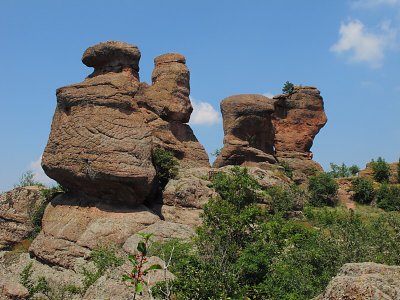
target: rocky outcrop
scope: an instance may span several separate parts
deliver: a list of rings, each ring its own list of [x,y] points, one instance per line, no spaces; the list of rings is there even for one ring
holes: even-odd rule
[[[390,184],[395,184],[399,183],[398,170],[398,162],[393,162],[395,163],[389,163],[390,172],[389,181]],[[358,175],[361,177],[365,177],[374,180],[374,178],[373,174],[374,174],[371,163],[372,162],[368,163],[367,164],[365,168],[366,169],[361,170]]]
[[[152,78],[154,84],[150,86],[139,81],[139,68],[140,50],[135,46],[120,42],[104,42],[89,48],[85,51],[82,60],[87,66],[94,68],[94,72],[81,83],[59,88],[57,92],[57,106],[54,116],[49,140],[43,155],[42,164],[46,174],[73,192],[111,202],[118,202],[133,205],[141,204],[154,191],[156,184],[156,174],[152,161],[152,150],[156,147],[161,147],[171,151],[180,162],[180,167],[209,166],[208,157],[203,147],[197,140],[189,126],[185,124],[189,119],[192,109],[189,98],[189,72],[185,64],[185,58],[178,54],[165,54],[155,59],[155,67]]]
[[[272,100],[261,95],[240,95],[228,97],[221,102],[221,109],[223,117],[224,131],[224,145],[213,166],[218,167],[229,165],[256,166],[268,169],[271,165],[284,160],[294,171],[294,181],[301,183],[310,175],[318,171],[322,171],[322,167],[312,160],[311,148],[314,138],[327,121],[322,97],[317,89],[313,87],[296,86],[292,93],[275,96]]]
[[[274,156],[274,129],[272,123],[272,114],[274,111],[274,101],[261,95],[255,95],[249,94],[247,95],[238,95],[225,98],[221,103],[221,110],[223,118],[224,136],[224,145],[213,166],[217,168],[228,165],[243,165],[250,162],[263,163],[261,162],[276,163]]]
[[[395,300],[400,299],[400,266],[390,266],[373,263],[350,263],[343,266],[337,276],[332,279],[324,293],[314,299],[315,300],[349,300],[353,299],[374,300],[380,299]]]
[[[41,193],[41,188],[34,186],[29,187],[18,187],[10,191],[0,195],[0,249],[7,249],[29,237],[35,228],[32,223],[32,219],[35,212],[44,200]]]

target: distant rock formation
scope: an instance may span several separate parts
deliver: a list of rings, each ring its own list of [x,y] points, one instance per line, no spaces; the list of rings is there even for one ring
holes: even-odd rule
[[[214,163],[213,167],[220,167],[228,165],[243,165],[250,162],[260,162],[276,163],[274,156],[274,130],[272,122],[272,114],[274,111],[274,101],[261,95],[246,94],[233,96],[224,99],[221,103],[221,110],[223,118],[224,136],[224,147]]]
[[[276,96],[272,99],[259,95],[239,95],[228,97],[221,102],[221,109],[223,117],[224,133],[224,147],[214,163],[213,167],[221,167],[227,165],[237,165],[248,166],[256,165],[267,167],[271,164],[284,160],[295,170],[295,181],[304,181],[307,172],[313,169],[322,170],[321,166],[312,160],[311,146],[315,137],[321,128],[326,124],[327,120],[324,110],[323,100],[317,88],[296,86],[291,94],[285,94]]]
[[[155,67],[152,77],[153,84],[139,83],[139,61],[141,54],[136,46],[121,42],[109,41],[90,47],[84,52],[82,60],[84,64],[94,68],[94,72],[82,82],[57,89],[57,107],[54,116],[49,140],[43,155],[42,165],[45,173],[75,194],[81,194],[107,201],[117,202],[134,205],[143,203],[155,188],[155,169],[152,163],[152,151],[156,146],[171,150],[180,163],[180,167],[209,167],[208,157],[203,147],[197,140],[189,126],[185,123],[189,120],[192,108],[189,98],[189,72],[185,64],[185,59],[182,55],[173,53],[161,55],[155,59]]]
[[[365,263],[348,263],[343,266],[337,276],[332,279],[324,293],[313,299],[316,300],[325,300],[354,299],[373,300],[377,299],[398,300],[400,293],[399,287],[400,285],[400,266],[390,266],[374,263],[367,262]]]

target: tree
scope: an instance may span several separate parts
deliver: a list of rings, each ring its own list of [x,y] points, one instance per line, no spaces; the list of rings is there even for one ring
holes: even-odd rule
[[[373,160],[371,161],[371,165],[373,172],[373,176],[376,181],[382,183],[386,183],[389,181],[390,173],[390,167],[388,163],[381,157],[377,157],[379,158],[375,161]]]
[[[286,81],[282,89],[282,91],[284,94],[288,94],[288,95],[292,94],[294,90],[294,86],[292,82]]]

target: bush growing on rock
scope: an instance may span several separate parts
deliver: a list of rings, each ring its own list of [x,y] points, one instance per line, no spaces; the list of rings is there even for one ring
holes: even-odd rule
[[[356,177],[352,182],[352,189],[354,192],[353,199],[357,202],[363,204],[367,204],[371,203],[374,198],[375,194],[375,189],[374,191],[373,183],[370,179],[362,177]]]
[[[387,211],[400,211],[400,185],[394,185],[382,184],[378,190],[376,195],[377,201],[377,206]]]
[[[337,195],[338,185],[334,178],[328,173],[321,173],[310,177],[308,185],[309,195],[310,195],[309,200],[310,204],[317,207],[326,206],[326,205],[331,206],[335,206],[337,202]]]
[[[35,180],[33,171],[29,170],[22,174],[22,175],[19,180],[19,183],[14,185],[14,188],[18,187],[35,186],[45,186],[40,182]]]
[[[165,187],[169,180],[176,177],[178,173],[178,163],[177,161],[171,152],[162,148],[155,148],[153,151],[153,155],[152,157],[154,166],[156,170],[157,176],[162,187]]]
[[[292,82],[286,81],[282,89],[282,91],[284,94],[288,94],[288,95],[292,94],[294,90],[294,86]]]
[[[380,183],[386,183],[389,181],[390,173],[390,167],[388,163],[381,157],[377,157],[379,158],[375,161],[373,160],[371,161],[371,165],[373,172],[373,176],[376,181]]]

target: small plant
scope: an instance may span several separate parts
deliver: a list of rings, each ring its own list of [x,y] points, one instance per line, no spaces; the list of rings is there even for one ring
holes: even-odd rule
[[[336,197],[338,188],[338,185],[334,178],[328,173],[321,173],[316,175],[309,178],[308,188],[310,195],[310,204],[318,207],[327,205],[330,206],[335,206],[337,201]]]
[[[381,157],[377,157],[379,158],[375,161],[373,160],[371,161],[371,165],[373,172],[373,176],[376,181],[380,183],[386,183],[389,181],[390,173],[390,167],[388,163]]]
[[[161,265],[156,264],[149,266],[145,266],[148,260],[147,255],[149,243],[152,234],[143,233],[139,234],[143,237],[143,240],[139,242],[137,247],[138,255],[129,255],[128,258],[132,265],[132,269],[130,273],[123,275],[122,280],[127,281],[133,286],[134,290],[133,299],[136,299],[136,295],[142,294],[146,285],[148,285],[144,278],[150,271],[162,269]],[[147,288],[149,293],[152,299],[151,288]]]
[[[397,180],[399,184],[400,182],[400,159],[399,157],[399,162],[397,164]]]
[[[211,153],[212,156],[217,157],[221,154],[221,150],[223,149],[215,149],[217,150],[213,150],[215,151]]]
[[[38,281],[36,282],[32,279],[33,271],[33,264],[32,262],[28,264],[27,264],[21,272],[20,275],[20,282],[28,291],[28,299],[32,299],[33,298],[35,294],[40,293],[47,295],[49,294],[50,290],[48,283],[44,277],[39,277]]]
[[[378,190],[376,195],[377,199],[377,206],[387,211],[400,211],[400,186],[398,185],[394,185],[382,184]]]
[[[121,266],[123,263],[122,259],[116,256],[115,252],[115,248],[103,246],[93,250],[90,254],[89,260],[93,262],[96,268],[94,272],[84,267],[82,268],[84,290],[85,290],[98,280],[97,279],[104,275],[108,268]]]
[[[289,95],[293,93],[294,89],[294,87],[293,83],[289,82],[290,81],[286,81],[282,89],[282,92],[285,94]]]
[[[33,171],[29,170],[28,170],[20,177],[19,182],[18,184],[14,185],[14,188],[18,187],[35,186],[44,186],[42,183],[35,180]]]
[[[353,197],[356,202],[363,204],[367,204],[371,203],[374,198],[375,194],[375,192],[372,181],[366,178],[360,177],[356,177],[352,182],[352,190],[354,191],[354,195]]]
[[[153,151],[153,155],[152,157],[154,166],[161,186],[164,188],[167,183],[168,183],[169,179],[175,178],[178,174],[178,163],[176,159],[171,152],[162,148],[155,148]]]
[[[279,164],[282,168],[283,166],[284,172],[285,174],[288,178],[293,179],[293,168],[291,167],[290,166],[287,162],[288,161],[282,160],[279,162]]]

